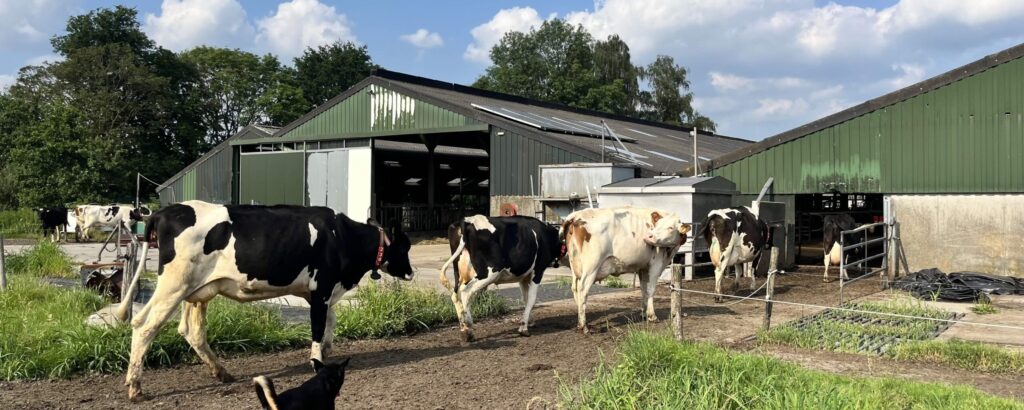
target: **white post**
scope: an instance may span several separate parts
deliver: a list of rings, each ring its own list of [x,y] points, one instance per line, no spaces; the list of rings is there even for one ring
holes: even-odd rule
[[[693,281],[693,275],[695,268],[694,266],[695,260],[694,252],[691,251],[684,254],[684,259],[686,267],[685,268],[684,280],[689,281]]]
[[[671,268],[672,274],[672,278],[671,283],[673,288],[671,295],[671,314],[673,333],[676,341],[683,341],[683,295],[681,291],[682,287],[682,273],[677,264]]]
[[[692,128],[690,133],[692,138],[693,146],[694,173],[693,176],[697,177],[699,173],[699,158],[697,148],[697,128]]]
[[[7,287],[7,281],[5,259],[5,255],[3,242],[4,240],[3,235],[4,234],[0,233],[0,291],[5,291]]]

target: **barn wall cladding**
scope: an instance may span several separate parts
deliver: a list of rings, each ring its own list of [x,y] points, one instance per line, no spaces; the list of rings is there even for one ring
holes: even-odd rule
[[[964,271],[973,271],[1020,277],[1024,277],[1024,242],[1020,241],[1021,228],[1024,224],[1024,215],[1020,211],[1024,206],[1024,195],[895,195],[890,197],[891,214],[900,222],[900,236],[910,271],[936,267],[945,272]]]
[[[834,189],[844,192],[871,193],[991,193],[1024,192],[1024,117],[1024,45],[1020,45],[944,74],[776,136],[713,161],[711,174],[735,180],[741,193],[756,194],[767,177],[775,177],[774,192],[788,194],[824,192]]]

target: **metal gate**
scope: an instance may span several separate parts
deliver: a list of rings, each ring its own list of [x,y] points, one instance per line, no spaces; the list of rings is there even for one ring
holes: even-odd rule
[[[890,279],[888,275],[889,269],[889,262],[890,242],[893,236],[892,224],[884,222],[866,224],[851,230],[840,232],[840,280],[839,303],[843,304],[844,300],[843,290],[845,285],[853,283],[871,277],[877,273],[882,280],[884,289],[888,287]],[[863,248],[863,254],[860,259],[852,261],[847,260],[848,251]],[[855,267],[863,274],[852,280],[844,280],[847,274],[847,269]],[[881,237],[870,239],[868,235],[873,228],[880,228],[884,231]],[[882,243],[882,252],[871,255],[869,245]],[[869,270],[868,262],[878,259],[882,260],[881,266]]]

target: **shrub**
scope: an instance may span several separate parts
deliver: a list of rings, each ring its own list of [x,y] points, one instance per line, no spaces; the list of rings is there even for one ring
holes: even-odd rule
[[[19,253],[8,255],[6,260],[8,272],[13,275],[27,275],[37,277],[51,277],[76,278],[77,274],[73,270],[73,264],[71,260],[57,244],[45,240]]]

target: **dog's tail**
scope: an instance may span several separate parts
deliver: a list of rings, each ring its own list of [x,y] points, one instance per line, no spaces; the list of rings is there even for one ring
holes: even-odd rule
[[[258,376],[253,379],[253,385],[259,400],[264,410],[278,410],[277,399],[277,395],[272,381],[264,376]]]

